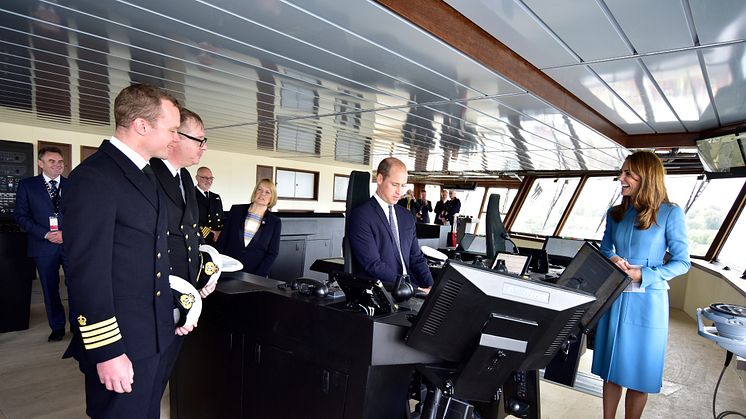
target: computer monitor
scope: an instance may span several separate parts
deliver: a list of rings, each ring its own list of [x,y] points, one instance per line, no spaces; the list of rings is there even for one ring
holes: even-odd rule
[[[580,320],[580,326],[584,331],[593,327],[599,319],[624,290],[631,281],[629,277],[605,256],[599,250],[595,245],[585,242],[563,272],[556,283],[564,287],[584,291],[594,295],[596,300]]]
[[[519,254],[529,256],[530,258],[529,268],[532,272],[537,273],[548,273],[548,257],[545,249],[536,249],[523,246],[519,248]]]
[[[507,272],[514,275],[521,276],[525,274],[529,266],[530,260],[530,256],[527,256],[518,254],[498,252],[495,257],[491,266],[492,269],[495,270],[500,260],[504,262]]]
[[[578,251],[586,241],[581,239],[567,238],[552,236],[548,236],[545,241],[543,249],[546,251],[550,264],[565,266],[567,266]]]
[[[567,338],[585,312],[595,300],[594,296],[583,291],[568,289],[551,284],[517,278],[486,269],[449,260],[442,270],[437,284],[426,299],[406,337],[408,345],[458,365],[444,378],[454,383],[454,397],[478,401],[490,401],[513,371],[539,369],[547,365]]]
[[[479,236],[474,234],[466,233],[462,239],[460,245],[463,251],[478,253],[486,253],[486,236]]]

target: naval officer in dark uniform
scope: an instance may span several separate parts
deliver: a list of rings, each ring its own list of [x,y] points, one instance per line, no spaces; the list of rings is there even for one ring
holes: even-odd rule
[[[206,167],[200,167],[195,177],[197,181],[196,193],[199,210],[199,228],[207,244],[215,246],[218,240],[220,233],[224,226],[224,213],[221,199],[219,195],[209,190],[214,180],[214,177],[210,169]]]
[[[75,318],[80,332],[75,334],[65,355],[75,357],[85,377],[86,413],[93,418],[159,418],[159,411],[152,412],[149,408],[160,401],[163,392],[158,387],[157,377],[171,373],[163,357],[174,343],[174,335],[188,333],[192,327],[175,328],[173,313],[174,306],[169,283],[169,262],[167,240],[166,197],[157,189],[155,177],[148,163],[152,157],[166,158],[169,143],[182,140],[177,133],[180,123],[180,108],[177,100],[164,91],[152,86],[137,84],[123,89],[114,101],[115,135],[103,142],[96,153],[84,161],[71,173],[67,189],[62,197],[62,208],[66,223],[64,247],[69,259],[69,278]]]
[[[199,245],[203,241],[198,231],[198,210],[194,186],[187,168],[198,163],[207,147],[207,141],[202,120],[197,114],[185,108],[181,108],[181,124],[178,131],[181,141],[168,145],[168,159],[151,158],[150,162],[159,186],[165,197],[168,219],[168,248],[170,264],[170,273],[180,277],[195,286],[200,264]],[[157,383],[156,391],[162,394],[167,384],[184,340],[178,335],[176,341],[162,358],[167,365],[163,370],[164,375],[156,377]],[[216,283],[200,289],[201,298],[205,298],[215,289]],[[160,411],[160,400],[152,399],[151,413]]]

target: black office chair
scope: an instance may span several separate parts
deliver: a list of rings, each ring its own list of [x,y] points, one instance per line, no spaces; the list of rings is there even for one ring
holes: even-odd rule
[[[347,190],[346,205],[346,218],[354,208],[367,201],[371,197],[370,189],[371,176],[369,172],[355,171],[351,171]],[[348,225],[345,221],[345,234],[343,238],[343,247],[344,269],[344,273],[352,273],[352,260],[350,246],[348,240]]]
[[[491,194],[489,198],[486,215],[486,257],[493,260],[498,252],[506,252],[506,245],[507,233],[501,218],[500,211],[500,194]]]

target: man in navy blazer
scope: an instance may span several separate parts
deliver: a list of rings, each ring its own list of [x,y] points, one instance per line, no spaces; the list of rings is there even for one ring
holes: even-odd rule
[[[173,315],[174,303],[169,281],[170,266],[167,239],[167,199],[158,189],[153,171],[147,161],[153,157],[166,158],[168,145],[181,139],[177,133],[180,123],[180,108],[176,99],[158,87],[136,84],[121,90],[114,103],[115,135],[102,143],[97,152],[80,164],[71,174],[62,204],[66,222],[65,247],[69,261],[69,283],[74,301],[74,316],[80,332],[75,334],[65,355],[75,357],[85,377],[86,413],[93,418],[159,418],[161,412],[150,409],[159,404],[162,394],[158,377],[169,376],[171,367],[163,355],[170,353],[175,334],[185,334],[192,330],[192,326],[176,328]]]
[[[353,209],[349,215],[348,235],[353,261],[353,272],[362,275],[380,280],[385,283],[394,283],[399,275],[409,275],[414,285],[427,292],[433,284],[433,279],[425,258],[421,251],[416,237],[415,218],[407,209],[397,204],[404,191],[408,176],[405,165],[398,159],[390,157],[385,159],[379,164],[376,177],[377,189],[375,194],[366,202]],[[398,238],[393,232],[398,230]]]
[[[37,176],[21,180],[18,186],[15,210],[15,216],[18,223],[27,233],[27,254],[34,259],[37,269],[43,293],[46,312],[49,325],[52,330],[47,341],[61,341],[65,334],[65,314],[59,291],[59,270],[61,265],[67,275],[67,261],[63,252],[62,219],[59,207],[60,196],[66,187],[67,179],[61,176],[64,169],[64,161],[61,150],[55,147],[45,147],[38,151],[38,163],[41,173]]]

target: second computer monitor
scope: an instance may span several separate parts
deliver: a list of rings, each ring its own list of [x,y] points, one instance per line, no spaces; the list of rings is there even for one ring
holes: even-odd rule
[[[556,265],[567,266],[577,253],[586,241],[582,239],[567,238],[554,236],[547,236],[543,249],[546,251],[550,264]]]

